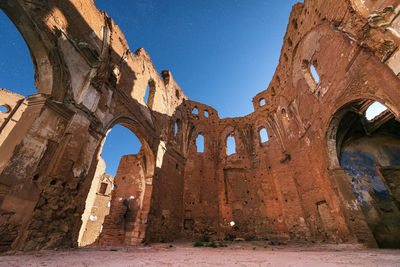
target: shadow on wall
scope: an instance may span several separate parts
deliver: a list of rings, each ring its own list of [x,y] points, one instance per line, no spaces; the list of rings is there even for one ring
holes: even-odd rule
[[[338,130],[340,137],[336,140],[342,140],[337,144],[340,149],[340,165],[350,178],[350,185],[359,205],[361,208],[379,246],[383,248],[396,248],[400,247],[400,211],[399,213],[400,189],[400,123],[395,120],[394,116],[389,110],[385,110],[373,119],[366,119],[365,105],[360,105],[364,107],[358,113],[349,110],[343,117]],[[357,104],[352,107],[356,108]]]

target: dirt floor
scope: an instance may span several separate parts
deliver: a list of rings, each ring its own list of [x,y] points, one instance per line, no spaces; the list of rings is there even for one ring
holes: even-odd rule
[[[84,266],[314,266],[400,266],[400,250],[367,249],[352,245],[338,245],[316,244],[312,246],[296,245],[274,245],[263,242],[234,242],[224,243],[227,247],[194,247],[192,243],[158,244],[140,247],[93,249],[95,248],[84,248],[69,250],[61,250],[57,251],[51,250],[27,253],[17,253],[13,255],[0,255],[0,266],[71,266],[75,267]]]

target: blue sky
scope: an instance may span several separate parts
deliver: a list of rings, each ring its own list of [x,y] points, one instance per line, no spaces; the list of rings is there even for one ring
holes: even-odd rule
[[[156,68],[159,72],[166,69],[170,70],[174,78],[190,99],[210,105],[218,110],[220,117],[232,117],[243,116],[253,112],[252,97],[261,91],[267,88],[277,66],[289,16],[292,6],[299,1],[247,0],[205,0],[201,1],[187,0],[166,1],[162,0],[140,0],[136,1],[126,0],[113,1],[105,0],[95,0],[96,6],[109,14],[120,27],[127,39],[132,52],[142,46],[149,53]],[[126,128],[121,127],[111,130],[102,152],[107,164],[107,172],[113,174],[119,154],[135,153],[138,146],[137,140],[131,147],[124,147],[122,151],[117,150],[113,140],[123,136],[128,139],[132,134]]]
[[[232,117],[243,116],[253,112],[251,98],[267,87],[277,66],[291,8],[298,1],[290,0],[284,1],[262,0],[176,0],[172,1],[158,0],[95,0],[96,6],[109,14],[120,27],[127,39],[132,52],[143,46],[149,54],[158,72],[167,69],[171,71],[175,79],[190,99],[210,105],[218,110],[220,117]],[[25,95],[35,94],[33,67],[28,50],[21,36],[6,16],[0,10],[0,36],[3,40],[0,44],[0,87]],[[117,125],[110,132],[103,147],[102,156],[106,160],[108,174],[115,175],[121,155],[136,154],[142,146],[134,134],[125,128]],[[376,104],[376,113],[386,108]],[[368,113],[369,118],[375,116]]]
[[[127,39],[132,52],[143,46],[149,54],[158,72],[167,69],[171,71],[175,79],[190,99],[208,104],[218,110],[220,117],[233,117],[247,115],[253,111],[251,98],[267,87],[277,66],[291,8],[298,1],[248,0],[177,0],[173,1],[157,0],[95,0],[96,6],[109,14],[120,27]],[[33,78],[33,67],[27,47],[16,29],[4,14],[0,11],[0,36],[4,41],[0,43],[0,87],[25,95],[36,93]],[[115,174],[121,156],[127,154],[136,154],[141,146],[135,135],[122,126],[116,126],[108,136],[103,149],[102,156],[106,161],[108,173]]]
[[[95,0],[97,7],[107,12],[121,28],[125,35],[132,51],[143,46],[150,55],[155,66],[158,71],[169,69],[178,83],[190,99],[207,104],[217,109],[221,117],[234,117],[246,115],[253,111],[251,99],[262,90],[266,89],[272,77],[278,62],[291,8],[297,1],[247,0],[205,0],[201,1],[185,0],[168,1],[162,0],[121,0],[112,2],[108,0]]]

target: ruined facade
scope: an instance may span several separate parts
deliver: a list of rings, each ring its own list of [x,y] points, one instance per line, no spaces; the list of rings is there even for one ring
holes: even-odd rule
[[[8,108],[0,116],[0,250],[32,250],[46,248],[77,246],[86,203],[99,164],[101,150],[108,131],[116,124],[127,126],[142,142],[140,154],[123,156],[111,194],[109,213],[104,219],[102,230],[93,245],[129,245],[155,241],[170,241],[183,237],[194,239],[202,235],[223,239],[244,238],[250,240],[267,239],[281,241],[318,241],[359,243],[373,247],[399,247],[400,233],[399,195],[400,171],[400,6],[397,0],[307,0],[294,6],[290,17],[278,67],[269,87],[253,98],[254,112],[244,117],[220,119],[216,110],[209,106],[189,100],[167,70],[158,74],[144,49],[131,52],[118,26],[91,1],[74,0],[56,1],[39,1],[6,0],[0,2],[0,7],[14,23],[26,41],[34,64],[37,93],[25,99],[1,89],[1,105]],[[376,100],[389,109],[373,120],[365,119],[365,111]],[[226,145],[228,137],[234,138],[236,152],[228,155]],[[204,139],[204,151],[199,153],[195,140],[201,135]],[[262,140],[259,133],[265,128],[269,141]],[[147,103],[143,100],[148,85],[150,91]]]

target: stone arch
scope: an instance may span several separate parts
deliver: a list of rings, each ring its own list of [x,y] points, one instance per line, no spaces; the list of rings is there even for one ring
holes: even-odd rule
[[[339,138],[338,135],[338,131],[339,125],[345,116],[348,112],[356,109],[360,112],[365,112],[369,105],[374,102],[378,102],[386,106],[396,119],[398,121],[400,121],[400,116],[395,114],[392,108],[393,104],[375,96],[374,98],[370,95],[366,98],[361,98],[352,100],[338,108],[332,117],[331,117],[326,136],[327,140],[327,150],[329,158],[329,165],[331,169],[335,168],[340,167],[339,161],[338,159],[341,151],[338,147],[341,142],[337,144]]]
[[[116,125],[120,125],[130,130],[138,138],[142,145],[138,154],[122,156],[116,176],[114,178],[114,189],[111,194],[110,207],[110,213],[105,217],[101,232],[94,244],[97,245],[132,245],[140,243],[145,239],[147,224],[147,220],[150,209],[150,203],[152,195],[152,190],[153,178],[156,166],[156,158],[152,148],[152,141],[148,137],[137,121],[129,117],[121,116],[113,119],[105,128],[106,134]],[[103,139],[100,144],[92,164],[96,168],[104,142],[107,137],[105,133]],[[117,232],[118,238],[110,238]],[[94,176],[89,180],[94,180]]]
[[[14,24],[24,39],[28,47],[34,67],[34,77],[36,89],[38,94],[51,95],[56,101],[62,101],[64,98],[66,87],[62,83],[65,75],[62,71],[61,62],[59,55],[48,48],[47,43],[50,42],[45,34],[41,32],[36,24],[21,5],[18,1],[6,1],[0,4],[0,7]]]
[[[263,144],[266,145],[270,141],[273,136],[274,131],[273,130],[268,122],[268,119],[266,118],[258,118],[254,123],[254,145],[257,147],[263,147]],[[261,137],[260,134],[260,130],[261,132],[264,128],[268,136],[266,136],[268,140],[267,141],[263,143]]]
[[[268,133],[267,127],[263,125],[260,125],[257,129],[257,137],[259,141],[259,146],[263,146],[263,144],[269,141],[270,135]],[[263,133],[265,133],[265,135],[263,138]],[[264,141],[263,139],[264,137]]]
[[[199,153],[204,153],[205,151],[205,140],[206,140],[204,136],[204,134],[200,133],[198,134],[197,134],[195,142],[198,154]],[[199,142],[201,143],[198,143]],[[200,146],[201,145],[203,146]]]
[[[104,129],[105,129],[103,133],[105,134],[113,127],[117,124],[119,124],[127,128],[135,134],[142,144],[142,146],[146,154],[146,157],[149,163],[155,163],[155,157],[156,145],[156,141],[149,137],[152,135],[147,134],[145,129],[141,126],[139,122],[132,118],[125,116],[119,116],[111,120],[108,124]],[[147,174],[150,176],[154,175],[155,168],[154,167],[155,164],[149,164]]]
[[[341,169],[345,175],[344,183],[349,189],[340,188],[354,193],[353,202],[363,213],[367,224],[379,247],[400,248],[400,210],[400,196],[398,189],[400,185],[397,178],[400,174],[400,127],[399,119],[382,99],[373,99],[363,98],[351,101],[341,107],[332,117],[327,134],[327,147],[331,170]],[[380,102],[389,108],[369,122],[365,116],[366,111],[374,101]]]
[[[233,137],[235,142],[235,151],[237,152],[231,155],[238,154],[238,147],[239,138],[238,138],[236,129],[232,126],[227,126],[222,132],[220,136],[220,143],[222,144],[221,153],[221,158],[225,158],[228,157],[228,145],[227,141],[229,137]]]
[[[189,145],[189,151],[192,151],[192,147],[195,146],[197,147],[197,143],[196,145],[197,139],[200,136],[204,137],[203,138],[203,145],[204,145],[202,154],[203,153],[207,153],[209,150],[209,146],[207,145],[209,141],[208,139],[209,137],[206,131],[204,131],[206,130],[195,128],[191,134]],[[195,150],[194,152],[196,152]]]

